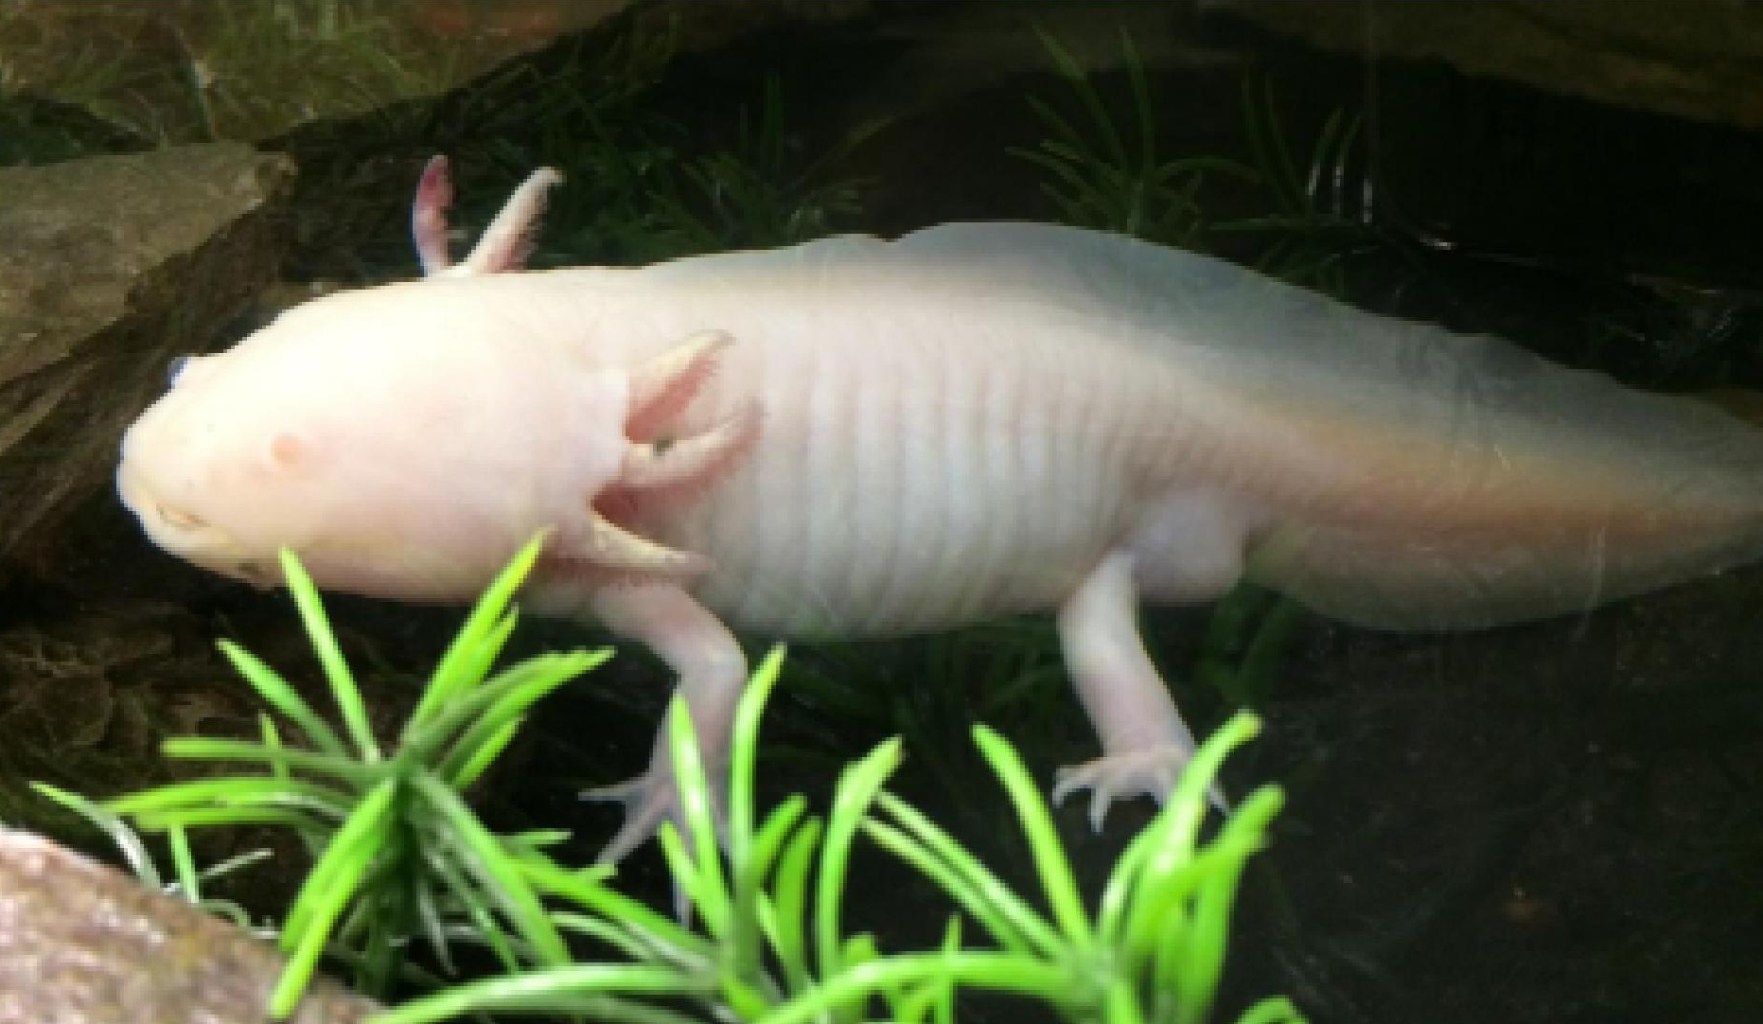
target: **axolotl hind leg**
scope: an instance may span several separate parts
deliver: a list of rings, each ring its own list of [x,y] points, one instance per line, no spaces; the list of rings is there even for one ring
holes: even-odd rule
[[[1158,600],[1209,601],[1226,594],[1242,576],[1245,531],[1257,518],[1216,495],[1201,492],[1174,495],[1152,505],[1128,543],[1106,554],[1058,609],[1057,623],[1064,659],[1083,706],[1102,743],[1104,756],[1083,765],[1060,770],[1052,795],[1056,803],[1079,789],[1092,790],[1091,824],[1099,831],[1111,801],[1144,793],[1165,800],[1196,749],[1193,734],[1180,715],[1139,634],[1136,622],[1140,591],[1147,583]],[[1221,808],[1226,806],[1221,786],[1212,786],[1210,800]]]
[[[1077,767],[1061,768],[1051,796],[1056,804],[1079,789],[1091,789],[1091,827],[1100,832],[1107,809],[1114,800],[1146,793],[1162,801],[1173,788],[1196,748],[1192,733],[1180,716],[1136,629],[1137,598],[1133,582],[1133,556],[1125,551],[1108,554],[1059,610],[1057,624],[1065,662],[1081,701],[1103,745],[1104,756]]]

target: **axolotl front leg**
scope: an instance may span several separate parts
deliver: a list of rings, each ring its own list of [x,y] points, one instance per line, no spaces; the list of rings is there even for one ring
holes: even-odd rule
[[[693,720],[714,794],[722,789],[735,707],[749,675],[744,654],[728,628],[675,582],[685,571],[647,572],[644,553],[627,538],[634,557],[608,572],[603,559],[586,566],[550,557],[542,561],[525,597],[537,612],[593,618],[619,637],[645,644],[677,674],[677,688]],[[632,440],[618,489],[652,502],[670,492],[693,492],[744,454],[757,429],[758,409],[745,408],[707,431],[681,436],[671,428],[713,367],[717,353],[733,340],[721,332],[707,331],[674,347],[632,376],[631,417],[625,428]],[[453,263],[446,215],[454,194],[446,158],[438,155],[425,166],[412,207],[412,235],[426,276],[470,276],[519,270],[526,262],[548,191],[562,180],[550,167],[533,172],[510,197],[464,261]],[[669,730],[665,722],[657,735],[647,772],[633,779],[584,793],[586,798],[622,801],[626,806],[626,821],[600,854],[601,861],[617,861],[647,839],[663,820],[677,817],[679,804],[668,740]],[[594,546],[593,539],[560,537],[562,551]],[[596,503],[616,511],[625,495],[613,492]],[[617,512],[591,521],[616,524]]]

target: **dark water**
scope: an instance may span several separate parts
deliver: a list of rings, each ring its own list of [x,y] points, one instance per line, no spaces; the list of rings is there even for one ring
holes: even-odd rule
[[[642,262],[680,253],[794,241],[835,230],[894,232],[953,219],[1060,219],[1045,166],[1022,157],[1054,132],[1031,98],[1095,138],[1079,96],[1053,73],[1032,23],[1092,64],[1096,100],[1135,134],[1134,85],[1121,57],[1121,27],[1140,53],[1155,102],[1146,119],[1159,156],[1228,159],[1249,173],[1208,169],[1186,197],[1150,196],[1160,241],[1203,246],[1381,311],[1507,336],[1559,361],[1606,371],[1635,386],[1686,392],[1763,387],[1758,230],[1763,220],[1763,137],[1740,119],[1618,101],[1575,78],[1631,52],[1620,38],[1562,34],[1556,83],[1475,73],[1375,43],[1321,53],[1210,7],[898,3],[848,12],[680,5],[672,47],[630,18],[567,34],[551,4],[502,3],[455,19],[452,4],[357,6],[438,37],[400,58],[418,71],[471,43],[533,36],[532,52],[434,96],[404,97],[264,130],[257,145],[294,156],[301,178],[280,217],[285,281],[361,284],[415,273],[404,221],[416,172],[432,152],[451,154],[462,189],[455,222],[477,226],[531,167],[554,163],[570,176],[550,211],[535,263]],[[1204,732],[1246,697],[1267,717],[1267,732],[1225,775],[1233,790],[1278,780],[1291,799],[1243,886],[1220,1020],[1265,994],[1288,993],[1314,1021],[1748,1021],[1762,1018],[1763,696],[1759,575],[1743,570],[1581,616],[1451,637],[1401,637],[1358,631],[1251,596],[1232,605],[1248,619],[1234,634],[1204,609],[1148,614],[1147,636],[1191,721]],[[228,635],[288,667],[306,664],[288,601],[205,576],[151,549],[106,491],[0,566],[1,818],[32,820],[18,782],[34,777],[100,795],[157,775],[151,749],[165,733],[248,729],[252,710],[207,643]],[[946,639],[802,650],[767,723],[766,795],[826,795],[835,767],[899,731],[913,752],[898,787],[1025,888],[1033,871],[965,733],[977,713],[1020,742],[1038,778],[1089,755],[1093,741],[1064,683],[1050,629],[1041,621]],[[575,789],[631,774],[643,763],[668,679],[652,658],[630,652],[588,685],[558,694],[481,796],[498,827],[571,827],[584,859],[616,825],[614,812],[577,803]],[[19,165],[203,139],[216,125],[137,69],[110,106],[81,94],[24,82],[0,98],[6,160]],[[392,717],[445,642],[457,615],[339,597],[332,605],[352,657],[376,667],[376,704]],[[937,942],[943,913],[933,895],[877,855],[860,870],[849,917],[895,945]],[[168,26],[124,5],[72,15],[43,4],[32,35],[1,19],[15,46],[69,47],[103,25],[189,74],[191,56]],[[1148,807],[1128,806],[1094,837],[1075,806],[1057,819],[1091,894]],[[565,623],[523,625],[523,652],[599,639]],[[646,848],[625,869],[638,891],[666,900],[661,859]],[[1021,1020],[1018,1008],[979,1002],[972,1019]],[[1666,42],[1648,66],[1675,68]]]

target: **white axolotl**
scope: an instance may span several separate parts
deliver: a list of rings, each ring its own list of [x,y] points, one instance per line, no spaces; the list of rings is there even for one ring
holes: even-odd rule
[[[644,267],[517,272],[554,171],[539,171],[517,192],[464,264],[447,265],[447,167],[437,157],[418,191],[413,226],[428,278],[312,299],[223,353],[190,359],[125,437],[118,488],[154,542],[193,563],[264,586],[277,583],[277,548],[291,546],[323,587],[405,600],[468,602],[536,530],[553,531],[525,599],[538,612],[590,618],[653,649],[675,672],[713,764],[719,764],[747,666],[729,627],[787,637],[883,637],[944,629],[1007,613],[1055,609],[1063,654],[1104,756],[1061,775],[1054,796],[1088,787],[1097,824],[1112,798],[1170,789],[1194,745],[1136,631],[1137,605],[1210,601],[1251,578],[1339,620],[1386,629],[1466,628],[1565,613],[1763,556],[1763,433],[1707,404],[1628,391],[1603,377],[1558,367],[1499,341],[1366,313],[1219,260],[1105,233],[1030,223],[948,224],[898,238],[836,237],[780,249],[690,257]],[[676,804],[664,743],[644,776],[602,792],[627,801],[627,818],[606,856],[631,850]]]

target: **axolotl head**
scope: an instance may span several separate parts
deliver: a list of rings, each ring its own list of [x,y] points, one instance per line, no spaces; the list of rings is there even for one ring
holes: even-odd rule
[[[627,422],[653,384],[627,368],[596,365],[581,346],[549,338],[471,280],[411,282],[324,297],[291,309],[228,352],[186,359],[174,367],[169,389],[127,430],[117,477],[119,493],[155,544],[197,565],[265,587],[280,583],[279,548],[292,548],[321,587],[406,600],[459,601],[474,597],[515,550],[540,529],[553,531],[547,554],[660,571],[696,571],[693,557],[648,544],[596,515],[593,502],[655,463],[625,435]]]

